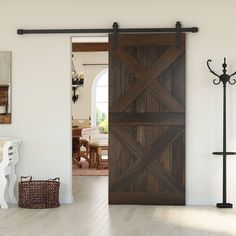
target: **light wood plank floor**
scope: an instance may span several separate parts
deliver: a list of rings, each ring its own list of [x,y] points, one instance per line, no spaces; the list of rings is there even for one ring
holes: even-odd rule
[[[73,177],[73,188],[75,200],[73,204],[64,204],[60,207],[55,209],[45,209],[41,210],[21,209],[15,205],[6,210],[0,209],[0,235],[5,236],[94,236],[92,235],[101,236],[105,235],[112,236],[138,236],[142,235],[173,236],[211,236],[236,235],[236,210],[232,209],[217,209],[214,207],[193,207],[185,206],[181,207],[165,206],[158,206],[116,205],[108,206],[107,199],[108,178],[103,176],[91,177],[84,176],[82,177]]]

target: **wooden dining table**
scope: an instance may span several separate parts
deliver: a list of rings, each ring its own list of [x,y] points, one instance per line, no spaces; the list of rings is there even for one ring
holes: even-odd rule
[[[89,143],[91,140],[92,135],[94,135],[98,133],[98,129],[97,127],[87,126],[79,127],[81,126],[72,126],[72,135],[73,145],[74,145],[72,149],[73,151],[73,160],[81,169],[82,165],[80,164],[79,164],[81,157],[84,158],[89,164]],[[86,150],[87,151],[81,151],[80,149],[83,145]]]
[[[99,131],[97,127],[91,126],[72,126],[72,136],[76,136],[85,137],[83,138],[89,137],[87,138],[91,141],[92,134],[93,135],[95,135],[99,133]]]

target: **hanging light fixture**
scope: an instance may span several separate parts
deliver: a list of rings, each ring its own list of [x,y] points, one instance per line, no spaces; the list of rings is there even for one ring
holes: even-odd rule
[[[77,88],[78,88],[84,85],[84,74],[82,73],[77,73],[75,69],[75,67],[73,61],[73,53],[72,55],[72,88],[73,92],[72,99],[74,103],[78,100],[79,96],[76,92]]]

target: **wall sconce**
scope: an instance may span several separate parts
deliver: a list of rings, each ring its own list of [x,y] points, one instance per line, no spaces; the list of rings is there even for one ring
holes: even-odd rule
[[[72,100],[74,103],[78,100],[79,96],[76,92],[77,88],[78,88],[84,85],[84,75],[85,74],[81,73],[78,74],[75,69],[74,64],[72,59],[72,89],[73,91]],[[73,59],[73,54],[72,57]]]
[[[78,88],[84,85],[84,75],[83,73],[77,74],[78,73],[74,71],[73,73],[72,71],[72,86],[73,94],[72,99],[74,103],[78,100],[79,96],[80,95],[76,94],[76,92],[77,88]]]

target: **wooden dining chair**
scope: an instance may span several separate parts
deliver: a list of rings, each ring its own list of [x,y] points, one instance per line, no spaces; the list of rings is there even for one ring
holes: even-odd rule
[[[73,128],[72,131],[72,136],[75,137],[77,136],[80,137],[80,157],[84,158],[89,164],[89,140],[85,139],[86,138],[81,138],[81,131],[82,133],[81,128]]]
[[[89,168],[93,168],[95,167],[98,169],[108,169],[108,159],[103,159],[102,156],[102,151],[110,149],[108,147],[108,141],[106,140],[101,140],[99,141],[98,141],[90,143],[89,151],[90,155]]]
[[[80,136],[72,136],[72,164],[78,166],[76,167],[82,168],[82,166],[80,162]]]

